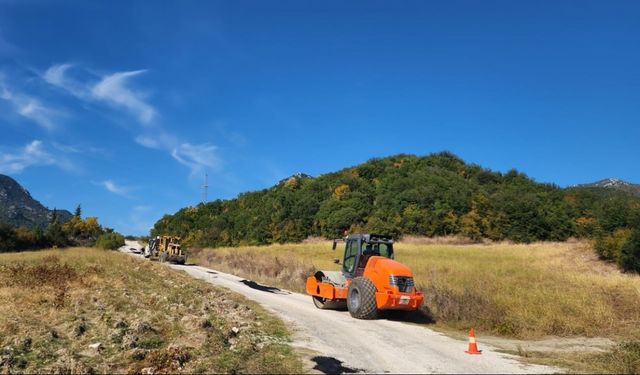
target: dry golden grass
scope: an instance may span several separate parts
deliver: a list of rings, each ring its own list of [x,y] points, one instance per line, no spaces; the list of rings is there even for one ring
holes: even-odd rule
[[[620,273],[614,265],[604,263],[596,258],[590,244],[576,241],[522,245],[506,243],[480,244],[461,244],[455,239],[438,240],[433,243],[419,238],[395,245],[396,260],[406,264],[413,270],[417,286],[426,293],[423,312],[436,322],[430,326],[449,332],[467,332],[470,326],[485,335],[492,334],[529,340],[550,336],[565,337],[606,337],[619,343],[607,353],[541,352],[526,353],[526,360],[563,367],[575,372],[636,373],[640,372],[640,298],[640,276]],[[305,243],[252,247],[206,249],[192,252],[192,259],[201,264],[275,286],[303,293],[306,277],[316,270],[339,270],[340,266],[333,262],[334,258],[342,259],[342,247],[332,252],[331,242],[314,240]]]
[[[538,243],[526,245],[502,244],[478,245],[455,245],[400,243],[396,244],[396,260],[406,264],[413,270],[418,287],[426,293],[425,312],[433,317],[437,324],[444,327],[464,330],[471,326],[499,335],[523,338],[539,338],[547,335],[566,336],[586,336],[631,337],[640,333],[637,323],[640,319],[640,276],[619,273],[614,267],[597,261],[589,244],[582,242]],[[300,292],[304,290],[304,280],[316,269],[339,269],[332,259],[342,257],[341,249],[332,252],[330,242],[313,242],[301,244],[199,250],[192,253],[199,263],[259,281]]]
[[[457,328],[464,328],[472,325],[485,330],[500,334],[525,338],[536,338],[546,335],[569,336],[575,335],[592,336],[626,336],[640,318],[640,280],[637,276],[623,275],[613,268],[607,269],[594,259],[592,250],[585,243],[570,243],[554,244],[542,243],[527,245],[505,245],[436,246],[398,245],[397,259],[409,265],[415,272],[417,284],[425,291],[427,300],[426,306],[440,323]]]
[[[603,352],[581,351],[572,352],[564,351],[551,352],[549,351],[527,351],[519,347],[515,350],[504,350],[504,352],[521,356],[523,362],[531,362],[539,364],[543,364],[565,369],[570,373],[577,373],[581,374],[588,373],[598,374],[602,373],[619,374],[636,374],[640,373],[640,341],[636,340],[624,341],[614,346],[610,350]]]
[[[235,248],[234,247],[210,249],[189,249],[189,260],[202,265],[211,267],[221,271],[238,275],[249,279],[269,283],[280,287],[299,292],[303,292],[305,279],[319,269],[340,269],[332,260],[331,243],[314,241],[309,243],[297,244],[280,244],[268,246],[255,246]]]
[[[115,252],[81,248],[0,255],[0,368],[3,372],[100,373],[136,373],[143,370],[157,373],[178,372],[194,373],[231,372],[264,373],[301,372],[301,362],[288,345],[288,333],[283,323],[250,301],[168,268]]]

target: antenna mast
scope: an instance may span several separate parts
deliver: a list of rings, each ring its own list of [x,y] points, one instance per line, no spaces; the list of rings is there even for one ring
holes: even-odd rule
[[[208,181],[208,175],[209,174],[205,173],[205,181],[203,186],[202,187],[202,195],[201,199],[202,203],[205,203],[207,200],[208,186],[209,188]]]

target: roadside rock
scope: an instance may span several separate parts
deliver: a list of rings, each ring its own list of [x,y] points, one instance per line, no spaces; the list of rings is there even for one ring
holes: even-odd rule
[[[100,342],[99,342],[88,345],[89,349],[81,352],[79,354],[86,357],[94,357],[102,352],[104,348]]]

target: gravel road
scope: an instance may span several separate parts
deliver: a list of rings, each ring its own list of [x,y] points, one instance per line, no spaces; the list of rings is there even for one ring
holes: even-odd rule
[[[482,337],[478,336],[478,345],[483,355],[469,355],[464,352],[467,348],[467,342],[454,339],[424,327],[403,322],[384,319],[369,321],[353,319],[347,311],[318,310],[309,296],[259,284],[239,277],[199,266],[179,265],[170,265],[173,269],[182,270],[192,276],[229,289],[257,302],[289,323],[294,332],[294,345],[310,355],[310,365],[316,372],[337,373],[352,373],[356,372],[373,373],[554,373],[562,370],[544,366],[522,364],[513,356],[497,352],[494,348],[483,344]],[[125,253],[131,247],[138,247],[136,242],[127,242]]]

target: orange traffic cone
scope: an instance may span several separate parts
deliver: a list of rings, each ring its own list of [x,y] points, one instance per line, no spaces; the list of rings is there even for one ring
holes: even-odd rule
[[[468,350],[464,352],[470,354],[481,354],[482,351],[478,350],[478,349],[475,336],[475,332],[473,328],[470,329],[469,337],[469,341]]]

